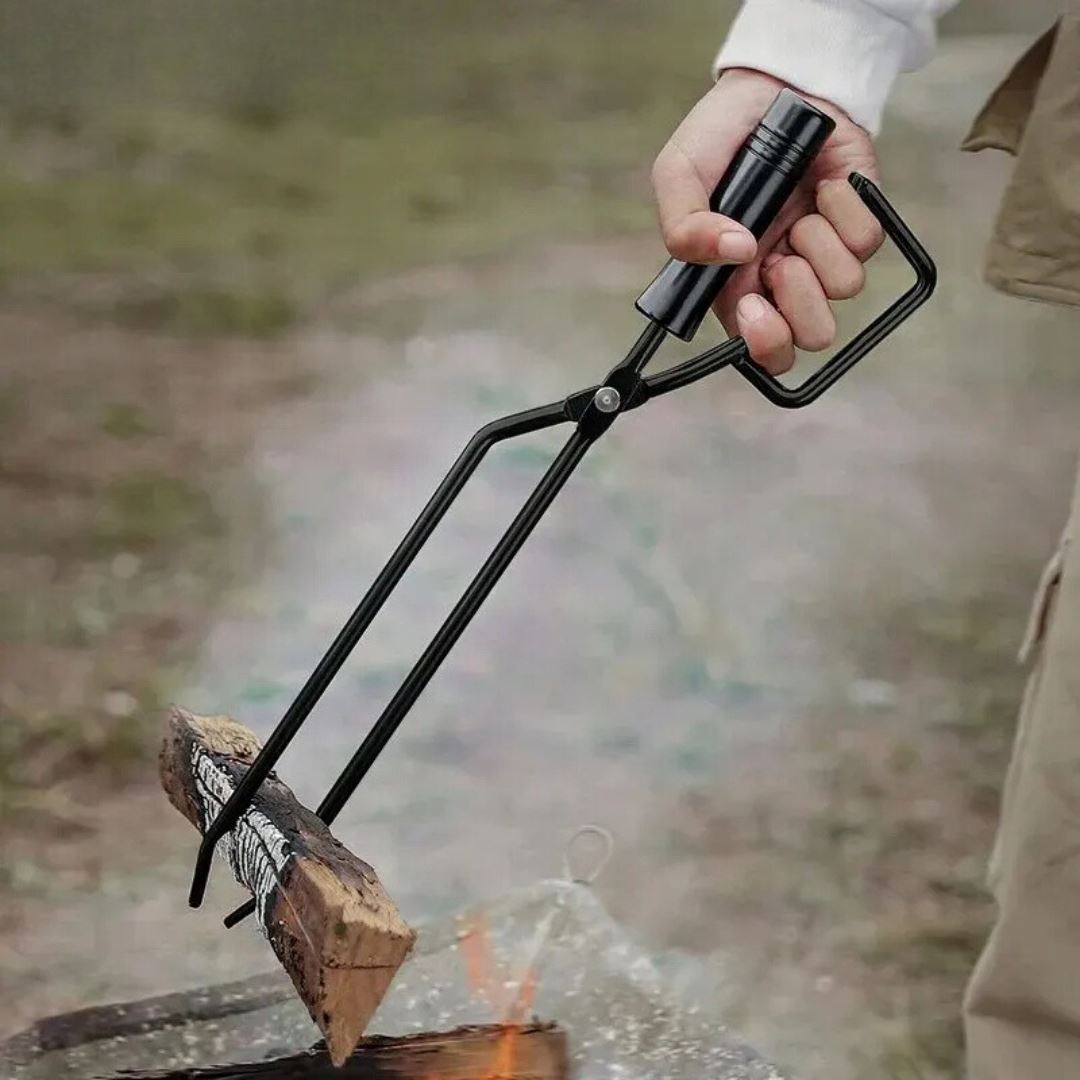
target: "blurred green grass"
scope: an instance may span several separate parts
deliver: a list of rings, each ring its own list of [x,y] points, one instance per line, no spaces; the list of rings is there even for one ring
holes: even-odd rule
[[[393,5],[377,0],[187,0],[112,0],[74,7],[63,0],[0,1],[0,290],[49,298],[138,327],[205,335],[273,336],[312,314],[327,297],[352,284],[422,263],[493,255],[543,242],[548,235],[584,240],[652,228],[647,165],[677,120],[708,85],[709,62],[737,5],[733,0],[533,0],[511,4],[494,0],[419,0]],[[962,6],[945,25],[961,31],[1014,30],[1040,21],[1037,10],[998,3]]]
[[[160,112],[80,124],[77,134],[15,134],[9,123],[0,136],[0,224],[6,240],[0,250],[0,273],[8,283],[31,284],[79,299],[76,278],[112,281],[104,293],[119,321],[191,332],[274,333],[286,327],[302,312],[340,287],[425,262],[490,254],[541,241],[554,230],[563,235],[607,235],[652,225],[648,202],[627,175],[641,168],[640,119],[618,116],[602,125],[569,117],[531,125],[531,137],[468,125],[454,129],[432,118],[401,119],[377,133],[361,137],[295,121],[272,132],[241,127],[229,118]],[[136,130],[144,141],[138,160],[124,159],[115,149]],[[36,175],[27,175],[24,162],[30,157],[47,163]],[[559,176],[574,170],[574,184]]]
[[[310,6],[276,5],[282,20],[260,19],[243,3],[212,9],[199,27],[160,3],[140,26],[100,19],[92,41],[106,52],[123,42],[144,56],[137,75],[104,73],[99,49],[78,60],[63,87],[54,82],[56,42],[36,57],[32,47],[19,60],[25,82],[0,94],[0,278],[10,292],[53,297],[135,326],[201,334],[274,335],[310,313],[339,288],[423,263],[495,255],[542,242],[549,237],[588,239],[653,228],[647,164],[680,114],[708,84],[708,62],[724,25],[718,6],[696,0],[671,9],[652,4],[541,3],[512,9],[490,3],[416,4],[389,13],[386,5],[324,5],[333,15],[318,33]],[[249,25],[254,35],[232,64],[214,64],[236,25]],[[60,41],[78,30],[47,5]],[[165,25],[174,31],[165,41],[150,32]]]

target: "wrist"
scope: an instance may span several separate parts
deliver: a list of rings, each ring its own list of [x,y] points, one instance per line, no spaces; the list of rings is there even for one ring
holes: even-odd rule
[[[730,66],[718,71],[716,79],[718,84],[723,78],[725,87],[737,81],[751,83],[761,88],[762,100],[770,102],[780,90],[786,87],[796,90],[802,98],[839,122],[852,123],[852,118],[848,113],[834,102],[820,97],[788,81],[762,70],[740,66]]]
[[[859,0],[826,3],[821,0],[745,0],[713,67],[717,76],[730,69],[750,69],[772,77],[840,110],[872,134],[879,130],[885,102],[896,76],[906,63],[911,45],[909,28]]]

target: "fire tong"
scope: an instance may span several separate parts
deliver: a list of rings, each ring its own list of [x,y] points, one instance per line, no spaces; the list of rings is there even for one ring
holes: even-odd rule
[[[737,336],[667,370],[645,376],[644,369],[667,334],[690,341],[734,268],[669,261],[635,304],[650,322],[623,360],[612,368],[602,383],[569,395],[565,400],[495,419],[476,432],[360,602],[266,742],[240,784],[207,829],[198,850],[189,899],[192,908],[202,903],[216,844],[238,823],[258,790],[407,569],[490,448],[497,443],[566,422],[576,425],[572,434],[316,810],[327,825],[336,818],[588,449],[624,413],[730,365],[777,407],[800,408],[814,402],[932,295],[937,273],[931,258],[878,188],[868,178],[852,172],[848,180],[916,274],[914,284],[818,370],[796,388],[782,384],[751,360],[744,341]],[[787,89],[781,91],[733,160],[711,196],[710,208],[739,222],[760,238],[775,218],[835,126],[832,119]],[[224,919],[229,928],[255,910],[251,900]]]

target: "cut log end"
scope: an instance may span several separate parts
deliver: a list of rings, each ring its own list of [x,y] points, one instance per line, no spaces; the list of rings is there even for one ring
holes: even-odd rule
[[[321,820],[297,801],[291,791],[271,772],[235,828],[218,846],[239,882],[253,894],[260,923],[272,947],[325,1038],[330,1058],[338,1065],[349,1056],[415,940],[415,933],[401,916],[372,869],[335,839]],[[172,803],[203,833],[230,796],[260,749],[254,734],[227,716],[199,717],[175,707],[171,710],[160,758],[161,782]]]

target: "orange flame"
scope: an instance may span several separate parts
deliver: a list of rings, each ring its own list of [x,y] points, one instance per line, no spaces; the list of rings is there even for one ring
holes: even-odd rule
[[[505,1028],[496,1046],[492,1072],[482,1080],[505,1080],[513,1076],[516,1042],[523,1024],[530,1013],[537,991],[538,981],[534,967],[527,968],[519,980],[510,979],[508,970],[495,958],[491,944],[489,923],[485,913],[481,913],[464,922],[459,939],[465,962],[467,980],[472,991],[487,1000]],[[431,1077],[426,1080],[439,1080]]]
[[[505,1028],[496,1049],[495,1071],[489,1080],[512,1077],[513,1073],[516,1040],[520,1033],[522,1024],[531,1008],[536,992],[537,982],[534,970],[530,968],[525,973],[521,981],[519,992],[504,1020]]]
[[[489,922],[486,913],[480,913],[464,923],[461,939],[461,946],[465,961],[467,981],[473,993],[483,997],[495,1011],[499,1012],[503,988],[500,984],[498,965],[491,946]]]

